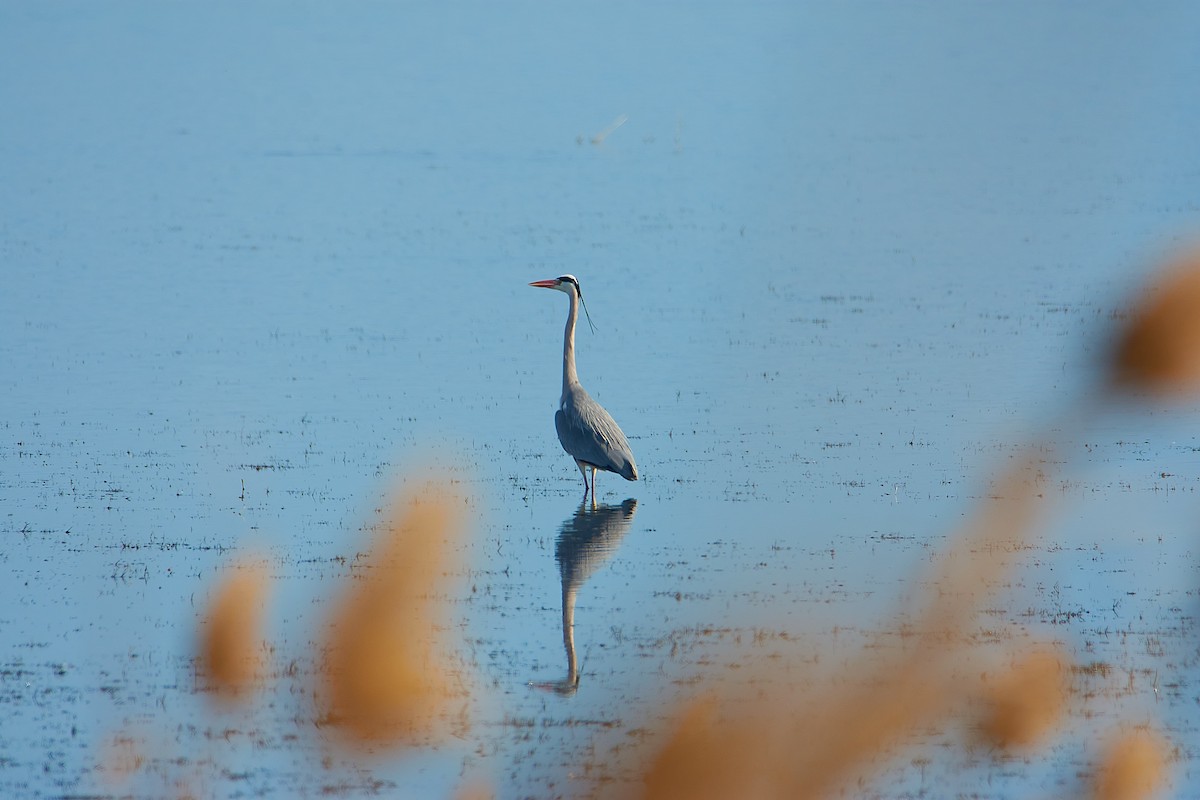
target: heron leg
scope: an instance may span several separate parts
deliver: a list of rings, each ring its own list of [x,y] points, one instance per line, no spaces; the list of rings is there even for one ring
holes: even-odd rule
[[[576,460],[577,465],[580,470],[584,480],[585,488],[585,499],[588,495],[589,491],[587,469],[586,465],[583,462]],[[594,484],[594,477],[593,482]]]
[[[591,481],[592,495],[594,501],[595,499],[595,482],[597,470],[594,466],[591,469]]]

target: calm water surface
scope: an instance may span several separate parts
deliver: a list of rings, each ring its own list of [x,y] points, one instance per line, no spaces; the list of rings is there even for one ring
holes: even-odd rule
[[[1200,112],[1193,101],[1200,15],[1188,5],[1030,6],[601,3],[570,7],[414,4],[0,4],[0,10],[0,583],[0,794],[30,797],[89,795],[447,796],[473,780],[507,797],[626,793],[637,787],[634,755],[654,751],[656,726],[705,679],[754,664],[777,664],[753,691],[786,696],[803,665],[848,663],[922,596],[922,573],[1022,443],[1085,396],[1107,332],[1156,255],[1198,224]],[[1192,409],[1112,413],[1061,447],[1047,468],[1043,537],[1000,586],[985,628],[1063,642],[1077,664],[1107,664],[1050,748],[1015,761],[967,746],[956,722],[929,731],[883,766],[870,796],[1048,797],[1076,790],[1100,736],[1121,721],[1156,725],[1176,745],[1172,792],[1197,793],[1195,584],[1200,442]],[[471,495],[472,534],[448,592],[452,636],[471,695],[468,719],[444,745],[360,759],[331,747],[314,721],[306,682],[326,610],[394,485],[417,481],[436,463]],[[269,612],[276,678],[250,709],[218,714],[198,688],[191,649],[196,622],[221,567],[248,553],[266,553],[275,582]],[[578,333],[580,377],[628,433],[643,480],[599,476],[599,509],[582,508],[580,477],[553,435],[566,299],[525,285],[566,271],[579,276],[598,331]],[[572,604],[577,685],[563,639],[563,600]]]

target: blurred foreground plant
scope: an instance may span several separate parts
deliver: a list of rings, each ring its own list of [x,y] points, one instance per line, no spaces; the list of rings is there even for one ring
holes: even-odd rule
[[[1065,715],[1071,690],[1070,661],[1060,647],[1044,646],[1021,654],[1014,665],[992,680],[984,680],[983,696],[985,711],[979,723],[979,732],[983,740],[999,748],[1028,750],[1041,743]]]
[[[262,635],[263,608],[269,583],[265,565],[261,563],[241,563],[229,568],[214,592],[206,616],[199,628],[199,672],[210,681],[219,699],[231,701],[244,699],[262,678],[264,646]]]
[[[1094,777],[1093,792],[1096,800],[1137,800],[1151,796],[1162,788],[1166,778],[1169,747],[1159,735],[1145,728],[1134,728],[1111,740],[1105,749],[1098,771]]]
[[[335,726],[350,743],[386,745],[418,744],[437,737],[442,731],[450,699],[461,694],[454,680],[460,673],[447,654],[442,637],[445,621],[437,594],[445,585],[453,552],[463,536],[462,499],[443,486],[428,484],[423,491],[396,503],[380,531],[361,574],[351,581],[337,604],[327,633],[317,698],[326,722]]]
[[[448,728],[459,734],[469,728],[464,675],[444,642],[446,588],[464,532],[465,498],[450,490],[448,482],[430,482],[393,503],[379,526],[370,555],[352,569],[325,630],[312,695],[321,716],[318,725],[329,725],[360,753],[364,747],[416,745],[434,742]],[[223,570],[196,630],[197,672],[223,703],[246,703],[265,679],[265,654],[272,651],[263,640],[264,608],[269,582],[265,563],[242,560]],[[120,733],[104,744],[98,769],[125,792],[134,776],[158,774],[170,787],[159,792],[161,796],[208,796],[189,787],[207,785],[198,767],[215,764],[211,757],[171,758],[157,754],[149,738]],[[476,780],[460,790],[461,797],[488,797],[487,788]],[[295,675],[295,663],[282,674]],[[224,740],[240,731],[228,729]]]
[[[818,680],[821,691],[811,691],[793,705],[769,700],[750,705],[726,703],[720,696],[700,698],[685,709],[661,752],[650,762],[645,779],[647,798],[719,798],[731,796],[737,786],[754,787],[742,796],[768,798],[822,797],[868,775],[879,756],[897,744],[909,731],[955,712],[982,692],[974,678],[981,666],[972,663],[966,628],[990,586],[1018,555],[1024,534],[1033,521],[1036,496],[1032,485],[1036,470],[1031,460],[1014,467],[997,486],[998,497],[991,498],[939,560],[925,611],[916,625],[918,636],[898,654],[883,656],[865,650],[849,669],[839,674],[836,682]]]
[[[1162,396],[1185,397],[1200,390],[1200,250],[1191,250],[1178,257],[1155,276],[1136,303],[1124,328],[1120,331],[1111,355],[1109,378],[1114,387],[1122,391],[1144,392]]]

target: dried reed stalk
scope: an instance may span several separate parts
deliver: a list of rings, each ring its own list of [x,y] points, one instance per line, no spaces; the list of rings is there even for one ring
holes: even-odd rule
[[[1042,742],[1048,734],[1065,716],[1071,691],[1070,677],[1071,663],[1059,646],[1042,646],[1025,652],[1014,665],[995,680],[987,683],[983,689],[985,712],[979,724],[979,735],[989,744],[1006,749],[1030,749]]]
[[[454,695],[456,669],[442,647],[443,605],[434,594],[444,585],[455,547],[462,536],[461,501],[442,486],[428,485],[423,492],[398,503],[379,533],[362,574],[351,581],[335,610],[327,636],[318,692],[327,723],[333,724],[352,745],[396,745],[425,743],[441,734],[450,698]]]
[[[1142,391],[1161,396],[1177,396],[1193,394],[1200,388],[1200,250],[1194,250],[1183,255],[1158,273],[1139,299],[1127,324],[1118,336],[1111,354],[1110,380],[1120,390]]]
[[[1092,789],[1095,800],[1144,800],[1157,794],[1165,783],[1169,751],[1167,743],[1155,733],[1144,728],[1135,728],[1124,733],[1110,742],[1106,748],[1094,776]]]
[[[199,672],[211,683],[219,700],[230,702],[244,699],[261,680],[264,657],[262,634],[262,616],[265,597],[269,584],[265,564],[238,564],[228,570],[215,591],[199,632]]]
[[[821,682],[822,691],[789,706],[768,702],[735,711],[723,707],[719,698],[705,698],[691,703],[645,774],[646,798],[716,798],[732,796],[771,798],[820,797],[870,773],[876,756],[889,750],[912,728],[931,722],[963,704],[976,687],[962,677],[967,627],[981,603],[1012,563],[1030,532],[1036,511],[1036,462],[1031,455],[1000,479],[995,494],[940,561],[915,645],[899,655],[880,658],[866,651],[832,688]]]

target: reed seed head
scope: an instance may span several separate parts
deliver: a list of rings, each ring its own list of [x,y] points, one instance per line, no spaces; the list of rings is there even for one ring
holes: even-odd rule
[[[199,651],[200,671],[217,691],[217,698],[224,700],[243,699],[259,681],[263,664],[262,613],[268,582],[265,564],[235,565],[225,573],[212,598],[199,633]]]
[[[1138,300],[1125,327],[1119,334],[1111,354],[1110,379],[1114,387],[1127,392],[1143,392],[1163,396],[1176,396],[1197,391],[1200,387],[1200,250],[1193,250],[1162,271]]]

